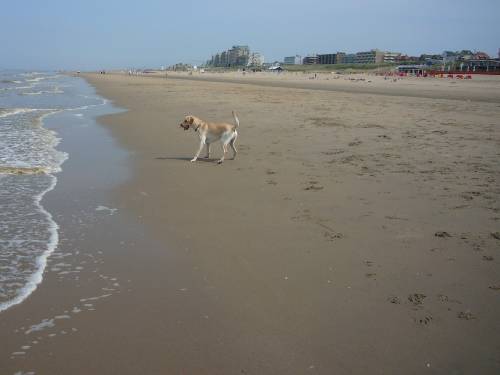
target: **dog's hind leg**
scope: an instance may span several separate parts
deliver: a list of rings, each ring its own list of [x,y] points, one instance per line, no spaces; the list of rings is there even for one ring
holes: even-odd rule
[[[224,161],[227,150],[227,143],[222,143],[222,146],[223,154],[221,158],[221,159],[218,160],[218,164],[220,164]]]
[[[200,145],[198,150],[193,158],[192,160],[191,158],[191,162],[195,162],[198,159],[199,155],[200,154],[202,150],[204,145],[205,145],[205,139],[201,139],[200,141]]]
[[[207,159],[210,158],[210,143],[207,142],[206,145],[206,157]]]
[[[236,135],[235,137],[231,139],[230,143],[229,143],[231,148],[232,148],[233,153],[233,157],[232,159],[234,160],[237,154],[237,149],[235,147]]]

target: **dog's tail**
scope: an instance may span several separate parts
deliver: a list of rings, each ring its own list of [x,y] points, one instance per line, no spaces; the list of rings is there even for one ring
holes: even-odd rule
[[[232,113],[235,123],[235,129],[239,127],[240,123],[238,118],[235,112],[233,110]]]

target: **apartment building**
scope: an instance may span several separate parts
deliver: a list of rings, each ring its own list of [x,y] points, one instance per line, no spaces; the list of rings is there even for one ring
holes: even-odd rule
[[[298,65],[302,64],[302,58],[300,55],[296,55],[294,56],[284,57],[284,64],[293,65]]]
[[[345,53],[341,52],[338,52],[334,54],[319,54],[318,57],[318,63],[321,64],[342,64],[345,56]]]
[[[346,64],[355,64],[356,54],[345,54],[343,59],[343,63]]]
[[[359,64],[365,64],[382,63],[384,60],[384,52],[381,51],[377,49],[372,49],[374,50],[364,52],[360,52],[356,53],[354,61],[354,63]]]
[[[304,65],[317,64],[319,60],[317,55],[310,55],[305,57],[304,57],[302,62]]]
[[[401,53],[397,52],[393,52],[385,51],[387,52],[383,52],[383,62],[388,63],[394,63],[398,61],[401,55]]]
[[[214,55],[209,62],[209,65],[217,67],[242,66],[247,66],[249,62],[250,56],[250,51],[248,46],[233,46],[232,48],[226,51],[221,52]],[[258,56],[253,56],[256,58]]]

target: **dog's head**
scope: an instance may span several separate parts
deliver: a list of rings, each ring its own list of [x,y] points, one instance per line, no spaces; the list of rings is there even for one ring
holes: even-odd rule
[[[195,120],[193,116],[187,115],[184,120],[180,125],[184,130],[189,130],[190,127],[194,124]]]

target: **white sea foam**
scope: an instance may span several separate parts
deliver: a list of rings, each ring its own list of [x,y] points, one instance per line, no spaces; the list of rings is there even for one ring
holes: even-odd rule
[[[52,94],[61,94],[65,92],[58,87],[53,88],[55,89],[49,90],[42,90],[34,92],[22,92],[18,94],[20,95],[33,95]]]
[[[33,332],[36,332],[44,330],[48,328],[51,328],[55,326],[54,319],[43,319],[40,323],[32,325],[29,329],[25,331],[25,334],[29,334]]]
[[[31,86],[15,86],[0,88],[0,91],[20,90],[27,89],[31,89],[35,86],[33,85],[29,85]]]
[[[25,285],[18,291],[16,296],[13,298],[0,304],[0,312],[20,303],[26,299],[37,287],[42,280],[44,271],[47,264],[47,259],[53,252],[57,246],[59,237],[58,236],[58,225],[53,219],[51,214],[47,211],[44,208],[40,203],[43,196],[54,188],[57,181],[56,177],[53,177],[52,182],[48,189],[45,190],[35,197],[35,203],[38,208],[46,217],[49,223],[49,227],[50,235],[46,251],[36,259],[36,270],[26,281]]]
[[[99,206],[94,210],[99,211],[105,211],[109,212],[109,215],[114,215],[115,213],[118,209],[114,208],[110,208],[105,206],[100,205],[102,206]]]
[[[53,75],[47,76],[49,75],[45,75],[41,76],[29,79],[26,79],[27,82],[39,82],[43,80],[46,80],[55,79],[59,77],[59,75]]]
[[[30,79],[26,79],[27,82],[38,82],[44,79],[47,79],[44,77],[35,77],[37,78]]]
[[[23,113],[27,113],[35,111],[38,111],[38,109],[28,108],[0,108],[0,118],[17,115]]]

